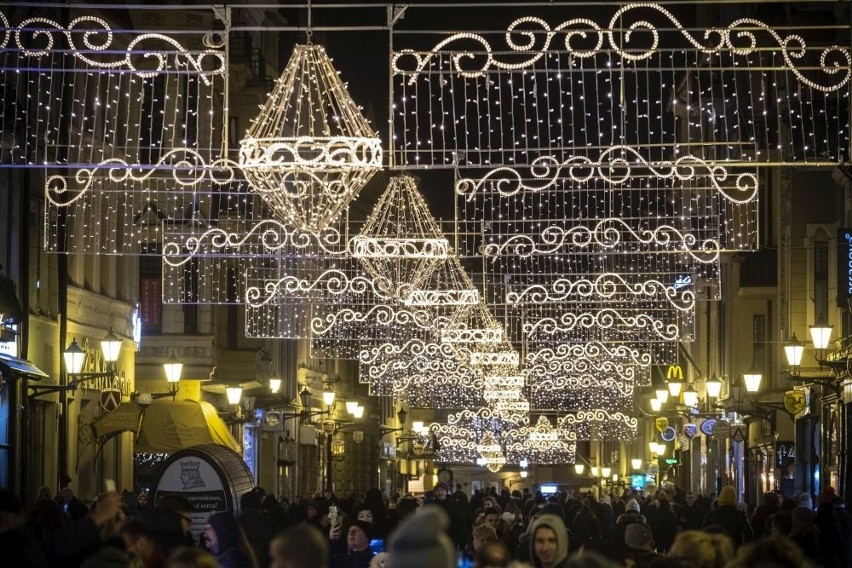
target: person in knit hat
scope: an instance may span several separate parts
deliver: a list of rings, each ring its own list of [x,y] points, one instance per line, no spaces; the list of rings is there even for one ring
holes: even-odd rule
[[[256,568],[257,564],[246,537],[232,513],[226,511],[211,514],[208,519],[208,523],[203,536],[207,550],[213,554],[222,568]]]
[[[722,488],[717,499],[717,508],[709,512],[705,518],[702,527],[718,526],[724,529],[731,538],[735,549],[741,545],[754,539],[754,533],[748,518],[746,514],[738,508],[738,502],[736,489],[729,485]]]
[[[640,513],[640,506],[638,502],[635,498],[630,498],[625,507],[625,512],[616,519],[615,527],[613,533],[615,542],[624,542],[626,526],[636,523],[647,524],[646,517]]]
[[[449,523],[449,519],[447,515],[441,508],[434,505],[425,505],[417,512],[405,519],[391,536],[390,545],[390,554],[386,568],[455,568],[455,548],[453,542],[446,533]]]
[[[373,527],[371,523],[355,519],[357,520],[352,521],[347,532],[347,552],[335,555],[331,559],[331,568],[369,568],[370,563],[374,555],[373,551],[370,547],[370,541],[372,537]]]
[[[568,564],[568,537],[565,525],[561,518],[554,515],[545,514],[537,518],[530,527],[528,531],[530,535],[530,559],[534,568],[565,568]]]

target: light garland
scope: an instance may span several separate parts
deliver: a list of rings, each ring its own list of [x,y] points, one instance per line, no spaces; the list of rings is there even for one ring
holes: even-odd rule
[[[607,300],[632,296],[650,298],[661,298],[669,303],[671,307],[686,312],[693,311],[695,304],[695,293],[688,289],[679,289],[672,285],[668,285],[655,279],[649,279],[638,282],[631,282],[626,279],[625,275],[607,272],[595,278],[579,278],[575,280],[560,277],[547,286],[539,285],[528,286],[520,291],[507,291],[506,302],[511,305],[552,303],[563,302],[580,298],[591,298]]]
[[[652,363],[652,359],[650,355],[624,345],[616,345],[606,344],[599,341],[592,341],[581,344],[570,344],[564,343],[552,348],[547,348],[536,351],[530,352],[525,359],[526,364],[530,366],[537,364],[549,364],[552,360],[567,361],[580,358],[590,360],[623,360],[628,364],[649,369]]]
[[[619,412],[612,412],[602,409],[595,409],[586,411],[581,410],[564,416],[559,421],[557,427],[576,432],[577,438],[587,440],[592,438],[599,439],[619,439],[630,440],[636,437],[638,425],[638,420]]]
[[[323,48],[317,45],[297,45],[291,58],[265,104],[240,143],[239,163],[251,187],[265,200],[280,219],[297,228],[308,231],[320,231],[336,219],[382,165],[381,141],[351,98]]]
[[[653,228],[636,230],[619,218],[600,219],[594,226],[575,225],[566,229],[557,225],[546,226],[535,238],[525,235],[513,235],[500,244],[490,243],[484,246],[483,254],[488,257],[504,255],[515,255],[523,257],[534,255],[568,254],[577,249],[590,248],[613,249],[627,244],[628,236],[638,244],[657,248],[659,252],[687,252],[696,262],[713,263],[718,260],[721,247],[717,240],[708,238],[699,243],[694,235],[685,233],[670,225],[660,224]]]
[[[48,18],[38,17],[23,20],[13,29],[6,15],[0,12],[3,34],[0,40],[0,50],[6,50],[12,37],[17,48],[26,57],[37,58],[49,55],[54,50],[54,40],[51,32],[61,32],[67,39],[72,55],[87,65],[97,68],[115,70],[126,68],[143,78],[151,78],[174,68],[192,69],[209,85],[211,76],[222,75],[225,71],[224,36],[211,32],[205,35],[203,41],[206,46],[212,48],[203,51],[194,57],[191,52],[173,38],[159,33],[146,33],[135,36],[124,48],[124,58],[104,61],[91,57],[96,54],[114,55],[118,52],[113,44],[114,34],[106,20],[92,16],[84,16],[73,19],[66,27]],[[32,40],[45,43],[40,47],[30,47],[24,41],[24,32],[29,32]],[[156,42],[169,47],[147,50],[141,49],[140,44]],[[140,69],[133,62],[134,57],[145,62],[145,69]],[[82,46],[77,40],[82,36]]]
[[[524,331],[528,336],[533,337],[539,334],[546,336],[553,336],[570,332],[576,328],[597,329],[605,329],[635,335],[637,330],[648,330],[659,340],[674,341],[680,337],[679,325],[655,319],[646,314],[626,315],[609,308],[605,308],[595,312],[585,312],[579,313],[567,312],[556,318],[544,318],[524,325]]]
[[[455,182],[455,193],[470,202],[476,193],[488,188],[489,192],[498,194],[503,197],[510,197],[522,192],[536,192],[557,189],[557,182],[564,169],[568,179],[578,184],[583,184],[593,179],[602,180],[615,186],[624,186],[638,173],[633,170],[649,171],[656,179],[673,179],[681,182],[694,180],[700,177],[706,177],[718,193],[729,202],[742,205],[753,201],[757,198],[758,180],[757,173],[738,173],[729,187],[721,185],[730,177],[725,165],[711,163],[699,157],[688,155],[672,160],[650,163],[635,147],[620,145],[605,148],[596,160],[583,156],[572,156],[561,161],[552,156],[540,156],[531,162],[528,176],[523,176],[517,168],[501,167],[493,169],[480,179],[462,178]],[[535,185],[526,184],[528,178],[534,181]]]
[[[757,50],[756,36],[748,29],[736,29],[742,26],[756,27],[769,33],[778,44],[786,65],[802,83],[817,90],[828,92],[840,89],[849,81],[852,59],[849,50],[835,45],[822,49],[819,60],[821,71],[829,76],[839,74],[843,68],[836,62],[829,65],[828,60],[832,54],[847,64],[846,73],[832,85],[820,85],[806,78],[797,68],[793,60],[802,58],[807,51],[806,43],[798,34],[782,37],[763,22],[749,18],[738,19],[725,28],[710,28],[704,32],[704,42],[695,39],[670,12],[658,4],[646,2],[628,4],[615,12],[607,28],[600,27],[592,20],[580,18],[565,21],[553,28],[543,19],[536,17],[521,17],[509,25],[505,34],[506,43],[514,53],[523,55],[526,59],[512,63],[497,60],[489,42],[480,34],[465,32],[454,34],[439,42],[430,52],[417,52],[405,48],[391,58],[392,73],[408,77],[408,84],[414,84],[418,76],[423,73],[430,60],[452,43],[474,42],[480,44],[484,60],[478,68],[464,69],[463,62],[475,61],[475,54],[470,51],[455,52],[451,58],[456,72],[462,77],[473,78],[482,76],[491,68],[514,71],[528,68],[548,52],[552,40],[559,33],[565,33],[564,51],[575,58],[590,58],[602,49],[605,36],[609,44],[607,48],[626,60],[634,61],[647,59],[658,52],[659,36],[657,29],[647,20],[638,20],[628,25],[622,22],[625,14],[631,10],[646,9],[654,10],[665,16],[692,46],[704,54],[718,54],[726,50],[738,56],[748,55]],[[651,34],[651,45],[634,50],[623,48],[638,30]],[[590,32],[598,38],[591,48],[577,48],[571,44],[576,38],[585,39]],[[398,61],[413,58],[415,65],[414,70],[404,70]],[[537,24],[541,29],[535,31],[520,28],[525,24]],[[732,34],[739,40],[745,39],[748,43],[743,46],[734,45]],[[535,47],[536,34],[544,37],[541,47]],[[524,42],[516,44],[513,33],[520,35]],[[616,31],[624,33],[622,42],[616,38]],[[585,25],[587,29],[576,29]]]

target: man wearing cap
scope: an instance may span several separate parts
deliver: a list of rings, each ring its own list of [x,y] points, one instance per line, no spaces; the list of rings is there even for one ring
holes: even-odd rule
[[[347,553],[341,553],[336,555],[331,558],[331,568],[369,568],[370,563],[374,554],[370,546],[373,528],[371,523],[355,519],[351,524],[347,532]]]

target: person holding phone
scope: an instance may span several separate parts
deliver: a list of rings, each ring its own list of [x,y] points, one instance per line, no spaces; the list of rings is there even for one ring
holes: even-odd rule
[[[372,524],[363,521],[354,520],[347,531],[347,552],[344,554],[339,554],[332,556],[330,564],[331,568],[369,568],[374,553],[370,546],[370,541],[372,537]]]

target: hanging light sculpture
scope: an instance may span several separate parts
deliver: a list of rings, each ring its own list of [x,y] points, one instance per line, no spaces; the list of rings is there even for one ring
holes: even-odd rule
[[[239,163],[248,182],[280,219],[301,230],[317,233],[330,225],[358,194],[370,178],[382,167],[381,141],[347,91],[324,49],[318,45],[297,45],[287,66],[241,142]]]

